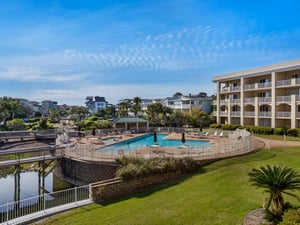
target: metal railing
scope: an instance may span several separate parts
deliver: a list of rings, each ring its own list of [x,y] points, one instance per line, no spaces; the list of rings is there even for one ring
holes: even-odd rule
[[[283,112],[276,112],[276,117],[289,118],[291,117],[291,112],[285,112],[281,111]]]
[[[276,81],[276,86],[287,86],[291,85],[291,79],[287,79],[289,80],[282,80]]]
[[[255,116],[255,112],[253,111],[244,111],[244,116],[247,117],[254,117]]]
[[[64,209],[68,209],[72,208],[77,207],[76,203],[86,200],[90,200],[89,185],[77,187],[60,191],[44,194],[14,202],[4,204],[0,206],[0,223],[11,224],[16,224],[23,223],[32,219],[40,217],[48,213],[46,212],[52,209],[52,210],[57,207],[57,211],[61,211],[63,205]]]
[[[276,102],[290,102],[291,100],[291,96],[276,96]]]
[[[264,83],[258,83],[258,88],[267,88],[271,87],[271,82],[268,82]]]

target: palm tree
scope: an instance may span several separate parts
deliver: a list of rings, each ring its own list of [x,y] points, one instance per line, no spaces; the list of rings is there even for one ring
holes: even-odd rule
[[[141,102],[142,102],[141,98],[137,97],[136,97],[133,99],[133,103],[135,104],[131,105],[131,110],[134,114],[135,118],[137,116],[138,112],[141,112],[142,111]]]
[[[255,186],[258,188],[264,188],[265,192],[269,193],[268,201],[267,202],[266,209],[270,211],[274,216],[280,218],[283,212],[284,202],[283,193],[297,198],[299,201],[299,197],[287,191],[292,190],[300,189],[300,174],[295,170],[291,168],[286,167],[274,166],[267,165],[266,167],[260,167],[260,169],[253,169],[248,173],[249,179],[253,186]]]

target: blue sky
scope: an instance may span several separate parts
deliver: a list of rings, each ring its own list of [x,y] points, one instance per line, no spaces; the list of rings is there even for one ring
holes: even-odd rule
[[[171,96],[178,91],[184,94],[206,92],[210,95],[214,93],[216,88],[212,81],[213,76],[295,59],[300,56],[300,36],[299,1],[267,0],[238,1],[214,0],[138,0],[49,0],[45,1],[21,0],[0,0],[0,96],[22,97],[31,100],[57,100],[58,104],[83,105],[86,96],[104,96],[110,103],[117,103],[119,99],[137,97],[146,98],[157,98]]]

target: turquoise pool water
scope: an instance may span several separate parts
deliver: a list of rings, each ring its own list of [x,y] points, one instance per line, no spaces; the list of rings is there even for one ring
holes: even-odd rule
[[[153,135],[147,135],[139,137],[129,140],[128,140],[114,144],[101,148],[100,148],[96,151],[104,151],[114,149],[123,149],[125,153],[126,152],[133,150],[135,150],[140,147],[150,146],[155,144],[154,141]],[[174,148],[182,146],[183,144],[181,140],[165,139],[165,137],[169,135],[167,134],[157,134],[157,140],[156,144],[157,144],[164,147],[172,147]],[[187,140],[184,144],[185,145],[189,146],[190,148],[199,149],[203,149],[203,148],[208,146],[209,145],[209,141],[205,140]]]

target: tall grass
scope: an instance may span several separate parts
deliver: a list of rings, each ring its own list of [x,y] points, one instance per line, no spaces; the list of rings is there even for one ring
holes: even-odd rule
[[[228,159],[216,162],[205,167],[194,173],[174,182],[152,189],[135,194],[115,201],[107,202],[100,204],[94,204],[70,211],[50,218],[41,224],[89,224],[122,225],[133,224],[137,225],[169,224],[188,224],[211,225],[240,225],[248,211],[261,207],[266,196],[267,195],[260,190],[249,185],[247,173],[253,168],[268,164],[273,165],[286,165],[300,171],[300,166],[299,162],[300,154],[300,149],[296,147],[291,147],[287,148],[274,148],[270,150],[262,150],[256,153],[241,157]],[[284,196],[286,200],[291,202],[294,206],[300,206],[300,203],[293,199]],[[300,195],[300,191],[295,193]]]

